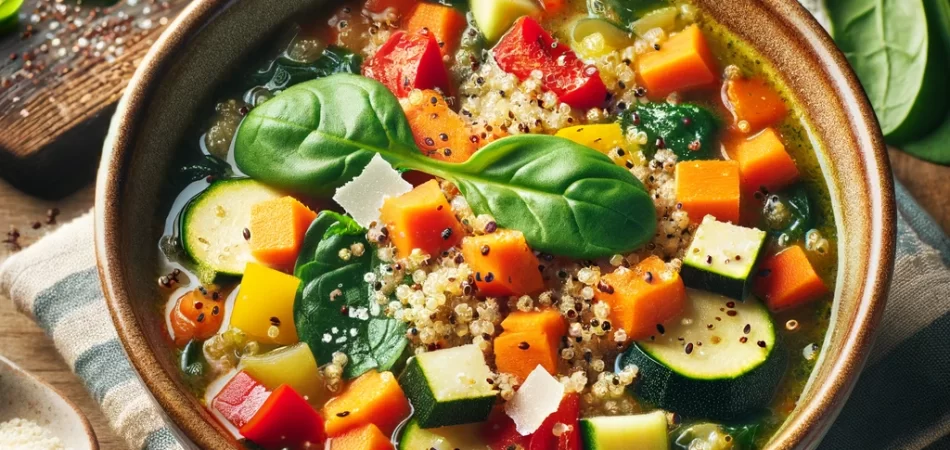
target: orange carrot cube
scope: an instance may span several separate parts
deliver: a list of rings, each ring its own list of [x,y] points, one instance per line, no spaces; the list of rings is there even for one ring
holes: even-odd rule
[[[378,427],[372,424],[369,424],[353,429],[337,437],[329,439],[329,450],[391,450],[394,448],[390,438],[383,434]]]
[[[676,198],[693,223],[700,223],[707,214],[714,216],[718,221],[738,223],[740,215],[740,187],[739,164],[734,161],[688,161],[678,163],[675,170],[676,186]]]
[[[458,114],[449,107],[441,93],[433,90],[423,90],[420,95],[414,91],[402,104],[416,143],[419,148],[425,155],[437,160],[457,163],[466,162],[478,149],[478,138],[472,139],[475,135]]]
[[[738,162],[743,192],[750,193],[764,188],[770,192],[775,192],[795,182],[799,177],[799,172],[794,162],[787,152],[777,133],[771,128],[767,128],[757,135],[741,143],[736,147],[735,156]]]
[[[816,272],[807,257],[804,250],[799,246],[792,246],[762,261],[754,278],[753,292],[762,299],[771,311],[779,311],[796,307],[816,300],[827,294],[829,290],[821,278]]]
[[[307,230],[316,217],[316,213],[294,198],[288,196],[259,203],[252,206],[251,221],[248,229],[250,233],[250,243],[253,255],[259,262],[282,268],[288,268],[293,266],[300,250]]]
[[[505,332],[542,332],[559,338],[567,333],[567,325],[565,320],[559,311],[553,308],[545,308],[538,311],[525,312],[521,311],[513,311],[502,321],[501,325]]]
[[[436,180],[431,180],[398,197],[386,199],[381,210],[380,220],[388,227],[389,237],[395,246],[399,257],[406,257],[416,248],[429,255],[437,255],[459,243],[463,236],[462,228],[438,184]]]
[[[339,396],[330,400],[323,408],[327,436],[338,436],[350,430],[370,424],[374,425],[386,435],[391,435],[395,429],[410,413],[410,405],[396,379],[391,372],[370,371],[353,380]]]
[[[620,268],[600,278],[605,285],[595,290],[595,300],[607,302],[611,309],[609,317],[614,330],[621,328],[625,331],[628,341],[648,338],[657,332],[657,325],[661,325],[675,318],[682,312],[687,298],[685,286],[677,272],[668,268],[660,258],[652,255],[633,268]]]
[[[673,92],[713,86],[717,78],[716,62],[698,25],[691,25],[662,44],[660,50],[643,54],[637,61],[637,71],[641,83],[647,90],[648,95],[652,98],[662,98]]]
[[[539,364],[553,376],[557,371],[559,347],[554,339],[545,333],[536,331],[509,332],[507,331],[496,337],[493,343],[496,366],[499,372],[507,373],[517,376],[522,382]]]
[[[728,102],[728,106],[732,112],[737,123],[745,120],[749,126],[746,132],[755,132],[772,125],[783,119],[787,112],[787,107],[779,95],[761,78],[738,78],[727,81],[726,91]]]
[[[467,22],[464,15],[453,7],[429,3],[419,3],[409,16],[406,22],[406,31],[411,32],[427,32],[433,34],[439,45],[443,56],[454,54],[460,42],[462,34],[467,26]]]
[[[539,260],[528,246],[522,233],[515,230],[500,230],[486,235],[466,237],[462,243],[462,251],[465,260],[475,273],[476,285],[480,294],[484,296],[507,296],[537,293],[545,287],[539,268]]]

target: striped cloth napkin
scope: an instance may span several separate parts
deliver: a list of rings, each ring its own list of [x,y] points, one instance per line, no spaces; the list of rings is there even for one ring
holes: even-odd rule
[[[898,255],[888,305],[869,362],[842,413],[822,444],[820,450],[841,450],[950,448],[950,291],[950,240],[902,187],[898,186]],[[114,428],[133,449],[172,449],[190,445],[183,439],[179,440],[126,359],[103,299],[95,265],[92,218],[87,215],[67,225],[0,265],[0,294],[12,298],[20,311],[31,316],[46,330],[69,365],[82,378]]]

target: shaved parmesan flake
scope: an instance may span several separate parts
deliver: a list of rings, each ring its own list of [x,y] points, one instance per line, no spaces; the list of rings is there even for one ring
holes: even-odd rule
[[[364,227],[369,227],[371,223],[379,220],[380,210],[386,198],[399,196],[412,190],[412,185],[404,180],[396,170],[377,153],[359,176],[336,190],[333,200],[343,207],[346,212],[352,216],[357,223]]]
[[[529,435],[535,432],[549,415],[557,411],[564,393],[564,387],[558,380],[551,375],[539,364],[528,376],[521,386],[505,407],[506,414],[512,419],[516,426],[516,430],[523,436]]]

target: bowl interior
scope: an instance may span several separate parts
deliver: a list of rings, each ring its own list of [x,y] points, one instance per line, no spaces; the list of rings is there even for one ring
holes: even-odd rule
[[[115,116],[100,170],[97,197],[97,250],[104,287],[119,333],[135,367],[175,423],[202,448],[231,448],[235,444],[185,389],[178,375],[176,358],[166,339],[156,300],[162,296],[156,283],[158,248],[166,212],[161,206],[164,182],[183,139],[192,125],[205,119],[199,114],[212,98],[216,86],[234,74],[233,68],[274,29],[298,13],[326,2],[319,0],[278,1],[258,0],[200,0],[193,2],[163,36],[139,68]],[[885,292],[893,260],[894,222],[893,190],[882,137],[867,101],[847,63],[826,34],[794,0],[693,0],[708,15],[750,45],[775,67],[809,119],[821,151],[818,157],[830,189],[839,238],[839,270],[832,327],[823,346],[820,361],[795,412],[769,446],[775,449],[815,447],[847,397],[870,345],[873,330],[882,312]]]

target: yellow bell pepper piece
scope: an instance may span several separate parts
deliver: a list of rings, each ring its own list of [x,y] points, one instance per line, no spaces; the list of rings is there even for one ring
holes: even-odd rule
[[[574,142],[594,149],[608,156],[618,165],[629,168],[640,163],[639,150],[637,145],[633,145],[627,140],[619,123],[608,123],[576,126],[561,129],[557,132],[556,136],[568,139]]]
[[[248,263],[246,267],[232,313],[230,325],[243,331],[251,338],[261,343],[285,345],[289,345],[299,342],[294,322],[293,307],[300,280],[295,277],[255,263]]]
[[[277,349],[260,355],[244,356],[237,368],[246,372],[266,387],[272,391],[284,384],[288,385],[308,400],[312,404],[321,407],[331,397],[317,363],[307,343],[301,342],[294,345]]]

